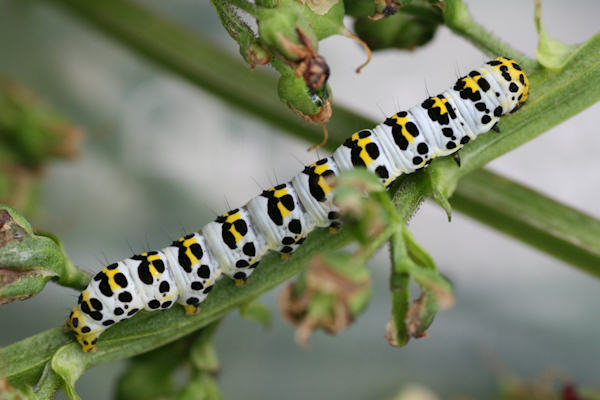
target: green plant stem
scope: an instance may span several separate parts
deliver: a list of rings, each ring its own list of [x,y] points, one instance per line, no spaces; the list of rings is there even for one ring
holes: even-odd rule
[[[37,397],[37,400],[46,400],[53,399],[57,390],[60,386],[62,382],[60,378],[52,369],[50,363],[47,363],[44,368],[42,375],[37,385],[35,393]]]
[[[535,191],[488,171],[480,170],[474,172],[461,182],[451,200],[453,207],[476,220],[505,233],[577,267],[581,270],[600,278],[600,221],[546,197]]]
[[[390,289],[392,300],[392,311],[391,316],[393,325],[396,330],[394,335],[398,345],[402,345],[408,342],[408,336],[404,322],[410,303],[410,277],[409,272],[406,268],[406,263],[403,262],[407,254],[405,243],[401,231],[397,231],[391,238],[390,243],[392,267],[390,279]]]

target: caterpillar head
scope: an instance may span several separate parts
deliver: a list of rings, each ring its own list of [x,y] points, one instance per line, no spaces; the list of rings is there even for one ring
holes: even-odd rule
[[[529,84],[527,76],[517,62],[511,59],[504,57],[498,57],[486,63],[489,69],[493,72],[496,79],[505,90],[504,96],[503,109],[507,112],[513,112],[520,108],[523,103],[527,100],[529,93]]]
[[[80,295],[78,299],[78,303],[73,309],[66,323],[68,329],[73,331],[84,352],[92,352],[96,350],[96,343],[100,335],[106,328],[99,323],[102,318],[102,314],[95,309],[101,307],[98,300],[91,297],[91,293],[89,289],[85,289]]]
[[[98,328],[94,323],[89,321],[89,318],[82,313],[78,305],[76,305],[70,314],[66,324],[66,329],[73,331],[77,340],[82,347],[84,352],[91,352],[96,351],[96,343],[100,334]]]

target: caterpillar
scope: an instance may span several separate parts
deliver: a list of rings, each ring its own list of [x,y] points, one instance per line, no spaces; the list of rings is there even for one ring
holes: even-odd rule
[[[499,56],[458,79],[453,87],[405,111],[398,112],[372,129],[365,129],[353,134],[333,154],[306,167],[289,182],[265,190],[245,205],[219,216],[200,230],[177,239],[170,245],[158,251],[149,251],[109,265],[97,273],[81,294],[66,323],[67,328],[73,331],[84,352],[94,351],[99,337],[110,325],[131,317],[144,308],[149,311],[170,308],[177,302],[184,306],[186,314],[194,315],[221,275],[226,275],[240,285],[250,276],[265,253],[271,250],[290,255],[303,242],[308,234],[317,227],[339,226],[341,220],[339,211],[333,201],[334,191],[327,179],[354,168],[364,167],[375,173],[386,187],[400,175],[411,173],[428,165],[434,158],[454,153],[471,140],[495,128],[500,116],[517,111],[528,97],[529,85],[526,75],[515,61]]]

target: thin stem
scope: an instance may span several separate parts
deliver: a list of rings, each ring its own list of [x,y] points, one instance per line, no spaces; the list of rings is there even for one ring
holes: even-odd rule
[[[211,2],[215,8],[223,26],[234,40],[239,43],[240,41],[240,34],[249,37],[254,37],[254,33],[250,27],[243,21],[229,3],[224,0],[211,0]]]
[[[394,328],[394,337],[388,337],[389,340],[397,345],[403,345],[408,341],[408,337],[404,320],[410,304],[410,276],[403,262],[408,256],[402,233],[400,229],[391,236],[390,244],[392,267],[390,279],[390,290],[392,298],[392,321]]]
[[[600,221],[592,217],[544,196],[540,193],[488,171],[481,170],[473,173],[459,185],[451,200],[452,206],[461,212],[481,222],[568,263],[587,273],[600,277]]]

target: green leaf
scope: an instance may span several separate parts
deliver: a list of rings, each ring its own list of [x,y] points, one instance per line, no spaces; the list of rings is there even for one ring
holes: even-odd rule
[[[169,397],[176,393],[176,386],[173,378],[173,374],[179,366],[187,360],[187,351],[189,348],[190,337],[185,337],[181,339],[143,354],[133,357],[128,363],[127,368],[120,376],[117,383],[116,396],[117,400],[143,400]]]
[[[271,314],[269,308],[262,303],[257,300],[252,300],[241,305],[239,309],[239,313],[242,318],[262,324],[266,328],[270,326],[271,322]]]
[[[299,54],[294,50],[298,47],[306,46],[298,32],[301,30],[314,49],[318,49],[318,37],[312,26],[302,13],[302,10],[295,7],[280,7],[273,9],[268,9],[260,8],[257,15],[258,29],[260,40],[288,60],[295,61],[299,60]]]
[[[455,189],[456,181],[449,179],[449,175],[440,173],[440,169],[432,168],[427,168],[426,173],[428,177],[431,188],[431,194],[435,202],[445,211],[449,221],[451,221],[452,208],[449,201],[449,197]],[[456,168],[458,166],[446,163],[445,166],[448,168]]]
[[[438,272],[431,256],[418,244],[405,226],[400,225],[397,232],[393,234],[390,240],[392,264],[392,271],[390,279],[390,286],[392,297],[392,314],[386,328],[386,337],[392,346],[399,347],[406,345],[411,337],[419,338],[424,336],[426,330],[431,324],[439,308],[449,308],[454,302],[451,283]],[[421,286],[421,295],[410,304],[410,290],[409,285],[411,277]]]
[[[404,322],[406,333],[408,337],[420,338],[426,336],[426,331],[433,321],[439,307],[439,298],[435,293],[429,290],[423,290],[418,298],[414,300],[412,304],[408,308]]]
[[[404,322],[410,305],[410,275],[409,275],[406,261],[409,259],[404,238],[401,231],[393,234],[390,240],[391,257],[392,265],[390,280],[390,289],[392,297],[392,306],[391,317],[386,328],[386,337],[392,346],[399,347],[406,345],[410,338]]]
[[[41,377],[36,386],[35,395],[34,399],[40,400],[53,399],[57,390],[60,386],[62,384],[62,380],[56,372],[52,368],[52,364],[49,360],[45,366]]]
[[[166,345],[135,357],[130,360],[128,367],[119,378],[117,389],[117,399],[122,400],[154,399],[173,398],[178,394],[176,374],[185,365],[186,370],[203,371],[213,373],[217,372],[218,362],[212,343],[212,338],[220,322],[220,320],[197,331]],[[193,372],[194,377],[197,372]]]
[[[91,360],[88,354],[82,352],[79,345],[76,343],[70,343],[58,349],[52,358],[51,363],[52,370],[62,379],[64,390],[70,400],[81,400],[75,390],[75,383],[83,373]]]
[[[296,0],[281,0],[281,6],[288,5],[291,7],[298,7],[300,11],[311,24],[318,39],[322,40],[328,37],[338,34],[343,35],[346,29],[343,23],[344,13],[344,2],[341,0],[330,0],[320,1],[319,8],[311,2],[306,2],[303,5]],[[323,10],[329,6],[326,12],[318,12]]]
[[[281,75],[277,85],[277,92],[281,100],[299,112],[304,115],[315,115],[319,113],[324,103],[325,99],[318,96],[313,96],[307,87],[303,76],[297,76],[295,72],[289,66],[282,63],[277,60],[271,60],[272,64],[276,66]]]
[[[50,279],[57,278],[62,285],[84,288],[90,278],[88,274],[79,270],[71,264],[61,246],[48,237],[34,234],[28,222],[13,209],[7,206],[0,205],[0,304],[8,303],[18,299],[23,300],[39,293]]]
[[[538,41],[538,46],[536,50],[536,56],[537,60],[543,67],[554,70],[562,69],[571,59],[575,54],[581,45],[568,45],[558,40],[551,38],[548,34],[541,20],[541,0],[535,0],[535,25],[539,36]]]
[[[174,400],[221,400],[224,398],[219,389],[214,379],[207,373],[200,373],[177,394]]]
[[[421,268],[429,269],[437,272],[437,268],[433,259],[425,250],[422,246],[419,245],[410,232],[405,226],[401,226],[402,232],[402,236],[405,242],[406,249],[407,255],[415,264]]]

